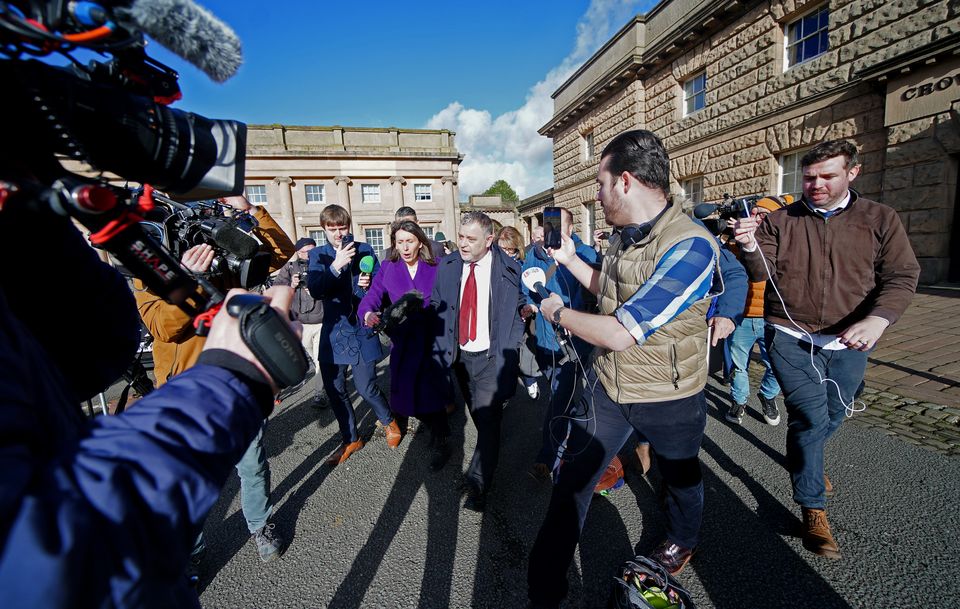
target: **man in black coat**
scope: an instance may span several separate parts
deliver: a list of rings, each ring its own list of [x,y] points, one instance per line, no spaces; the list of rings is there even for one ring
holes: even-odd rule
[[[465,476],[468,499],[463,507],[476,511],[484,511],[486,498],[498,461],[503,404],[514,394],[518,374],[519,346],[523,336],[523,325],[518,312],[525,302],[521,292],[520,265],[494,244],[493,224],[488,216],[478,211],[462,215],[458,238],[458,255],[452,254],[441,261],[430,302],[437,313],[438,323],[434,353],[444,366],[452,369],[478,431],[477,447]]]

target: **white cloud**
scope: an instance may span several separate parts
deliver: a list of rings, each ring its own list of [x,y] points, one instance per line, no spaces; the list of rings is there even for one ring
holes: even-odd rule
[[[460,194],[464,197],[482,192],[498,179],[507,180],[522,199],[552,187],[552,141],[536,132],[553,116],[552,94],[571,74],[634,15],[653,6],[655,1],[594,0],[576,25],[577,35],[572,52],[528,91],[525,102],[521,107],[494,117],[486,110],[467,108],[455,100],[428,120],[426,128],[455,130],[457,149],[466,156],[460,168]]]

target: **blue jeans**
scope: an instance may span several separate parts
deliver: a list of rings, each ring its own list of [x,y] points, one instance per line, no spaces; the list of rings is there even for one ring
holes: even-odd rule
[[[839,386],[840,398],[836,387],[830,382],[821,383],[818,374],[811,367],[811,345],[807,342],[771,328],[767,328],[766,339],[769,356],[783,392],[788,419],[787,436],[787,466],[792,480],[794,501],[803,507],[821,509],[825,508],[824,463],[824,446],[842,423],[846,410],[844,404],[852,401],[864,377],[868,353],[852,350],[826,350],[813,347],[813,361],[823,377],[833,379]]]
[[[577,397],[575,393],[578,366],[576,362],[566,361],[562,364],[558,363],[565,357],[562,351],[554,352],[538,346],[537,351],[537,359],[540,370],[550,382],[551,395],[542,430],[542,445],[534,462],[548,465],[553,471],[559,466],[560,456],[569,428],[569,419],[562,418],[574,403]]]
[[[642,431],[656,453],[663,482],[663,504],[667,522],[667,540],[692,549],[698,544],[704,503],[704,491],[700,462],[698,456],[706,424],[706,402],[702,391],[690,397],[651,403],[617,404],[609,398],[594,371],[589,370],[583,396],[577,401],[562,465],[557,473],[549,507],[531,552],[528,564],[529,599],[547,606],[558,604],[566,596],[568,585],[566,575],[582,530],[596,485],[607,466],[633,432]]]
[[[241,458],[236,467],[241,483],[241,508],[250,533],[254,533],[266,525],[272,513],[272,503],[270,497],[271,487],[270,470],[263,444],[263,435],[266,421]],[[192,553],[197,554],[203,550],[205,546],[202,533],[196,539]]]
[[[320,362],[320,375],[332,409],[337,419],[343,443],[347,444],[357,441],[359,437],[356,424],[356,416],[346,388],[346,364],[339,364]],[[379,421],[386,427],[393,421],[393,416],[382,392],[376,384],[376,362],[362,362],[351,365],[354,384],[360,396],[370,404]]]
[[[780,393],[780,387],[772,371],[771,365],[767,352],[764,336],[765,327],[763,318],[757,317],[745,317],[741,323],[737,326],[728,340],[730,352],[733,364],[733,376],[731,390],[731,398],[738,404],[745,404],[749,398],[750,388],[748,369],[751,352],[755,343],[759,346],[760,357],[765,369],[760,385],[759,393],[770,400]]]

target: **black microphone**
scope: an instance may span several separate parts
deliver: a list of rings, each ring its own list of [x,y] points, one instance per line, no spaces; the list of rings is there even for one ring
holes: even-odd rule
[[[235,74],[242,62],[241,43],[235,32],[206,9],[190,0],[120,0],[115,3],[109,0],[109,4],[114,4],[113,14],[121,24],[131,24],[133,29],[143,31],[157,42],[204,72],[214,81],[223,82]]]
[[[201,222],[201,228],[208,232],[218,246],[244,260],[250,259],[259,251],[260,243],[253,237],[239,228],[230,220],[212,219]]]
[[[704,219],[708,217],[716,211],[720,206],[715,204],[703,203],[695,206],[693,213],[697,219]]]

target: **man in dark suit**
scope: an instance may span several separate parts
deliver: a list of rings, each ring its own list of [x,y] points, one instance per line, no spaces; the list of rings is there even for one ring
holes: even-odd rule
[[[494,244],[493,224],[488,216],[480,212],[469,212],[462,215],[458,238],[459,255],[450,254],[441,261],[430,302],[439,315],[434,353],[445,367],[452,368],[478,432],[477,446],[465,476],[468,498],[463,507],[480,512],[485,508],[485,501],[498,461],[503,404],[514,394],[518,374],[519,346],[523,336],[523,325],[518,312],[525,303],[521,293],[520,265]]]
[[[388,444],[392,447],[398,446],[402,435],[383,394],[376,384],[376,362],[384,358],[379,339],[357,319],[357,308],[370,284],[372,275],[379,271],[379,263],[373,250],[368,244],[349,240],[344,244],[344,236],[348,235],[351,222],[349,211],[338,205],[328,205],[321,213],[321,221],[328,243],[310,250],[307,278],[307,286],[312,297],[323,302],[324,318],[320,334],[318,355],[320,376],[339,425],[343,443],[326,462],[337,466],[365,445],[357,430],[355,413],[348,396],[345,378],[347,365],[352,368],[354,384],[358,392],[371,406],[386,432]],[[360,271],[360,262],[366,255],[374,259],[373,271],[369,274]]]

